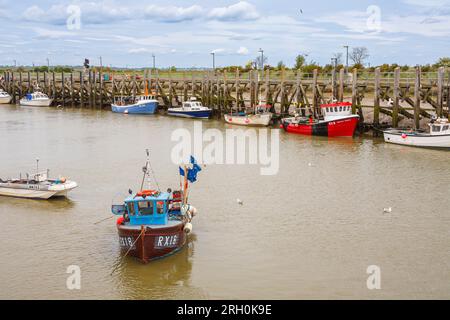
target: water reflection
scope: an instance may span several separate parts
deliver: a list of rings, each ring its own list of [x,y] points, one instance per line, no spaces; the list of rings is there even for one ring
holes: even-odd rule
[[[120,257],[118,262],[120,266],[114,274],[117,278],[119,287],[123,298],[146,299],[179,299],[188,298],[192,293],[191,281],[190,281],[195,251],[195,243],[197,240],[196,234],[191,234],[186,245],[178,252],[166,258],[153,261],[147,264],[144,264],[131,257]]]

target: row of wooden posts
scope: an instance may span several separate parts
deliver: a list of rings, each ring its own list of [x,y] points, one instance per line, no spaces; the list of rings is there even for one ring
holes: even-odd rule
[[[315,69],[311,77],[298,72],[295,80],[285,78],[283,70],[280,76],[271,79],[269,71],[252,71],[244,77],[237,72],[233,75],[211,71],[186,74],[181,79],[170,76],[160,77],[158,70],[145,70],[141,76],[137,74],[111,73],[81,71],[76,73],[34,72],[24,73],[5,71],[0,79],[0,87],[12,95],[14,104],[24,95],[38,89],[52,97],[55,106],[99,109],[109,107],[118,96],[136,96],[148,92],[156,95],[163,110],[179,104],[193,96],[199,98],[204,104],[213,108],[215,113],[220,115],[233,109],[253,108],[259,103],[273,105],[279,117],[287,115],[291,106],[297,107],[302,114],[320,116],[320,105],[333,101],[351,101],[353,105],[353,113],[359,113],[361,123],[365,122],[363,108],[373,108],[373,118],[370,126],[380,127],[380,114],[388,115],[391,119],[390,125],[397,127],[400,120],[405,118],[413,120],[414,126],[418,128],[421,117],[430,118],[435,115],[449,117],[450,103],[450,90],[448,72],[442,67],[438,70],[436,79],[423,83],[421,69],[416,67],[414,77],[414,86],[403,79],[399,68],[395,69],[393,78],[386,79],[378,67],[369,79],[358,79],[358,73],[356,69],[348,73],[343,69],[333,71],[330,78],[319,79],[319,71]],[[389,106],[383,106],[381,102],[389,100]],[[424,105],[431,106],[428,110]]]

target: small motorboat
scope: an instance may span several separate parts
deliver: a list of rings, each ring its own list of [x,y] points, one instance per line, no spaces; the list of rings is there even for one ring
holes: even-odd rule
[[[10,103],[12,98],[8,93],[1,89],[0,90],[0,104],[8,104]]]
[[[206,119],[210,118],[212,111],[210,108],[203,106],[201,102],[197,101],[196,97],[191,97],[189,101],[183,102],[182,106],[170,108],[168,110],[168,115],[182,117],[191,118]]]
[[[436,119],[432,119],[429,124],[430,132],[428,133],[423,131],[413,130],[390,129],[383,131],[385,142],[390,143],[411,146],[420,147],[437,148],[450,149],[450,125],[448,119],[444,118],[440,118]]]
[[[321,105],[321,109],[324,115],[323,119],[314,119],[312,116],[308,117],[302,117],[297,115],[289,118],[285,118],[281,120],[281,127],[287,132],[305,135],[312,135],[334,137],[353,137],[359,119],[359,115],[352,115],[351,110],[352,104],[348,102],[340,102],[338,103],[327,104]]]
[[[111,106],[112,112],[118,113],[131,114],[153,114],[157,111],[158,105],[158,101],[154,95],[140,95],[142,96],[130,97],[125,97],[121,96],[115,98],[115,102]]]
[[[268,111],[272,106],[260,105],[255,107],[254,112],[248,113],[244,112],[240,112],[225,114],[224,117],[225,122],[230,124],[246,126],[268,126],[272,118],[273,114]]]
[[[58,179],[48,179],[49,173],[48,169],[44,172],[40,172],[37,165],[37,173],[31,175],[27,174],[25,179],[21,177],[18,179],[12,179],[4,180],[0,179],[0,196],[5,196],[36,199],[48,199],[54,197],[67,197],[67,193],[77,187],[77,183],[69,180],[63,177],[59,177]]]
[[[192,168],[180,168],[180,175],[184,176],[184,181],[182,189],[174,192],[170,189],[165,192],[161,192],[158,186],[157,190],[143,189],[145,178],[149,176],[151,166],[148,157],[146,165],[143,169],[144,173],[140,191],[135,194],[129,189],[129,195],[122,204],[112,206],[112,213],[120,216],[116,222],[119,238],[119,245],[123,253],[134,257],[145,263],[160,258],[170,255],[182,249],[187,241],[188,234],[192,232],[192,220],[198,210],[188,203],[188,190],[189,182],[194,183],[196,179],[197,172],[201,170],[191,156]],[[147,157],[149,156],[147,149]]]
[[[48,96],[40,91],[34,91],[36,92],[26,94],[21,100],[20,98],[20,105],[25,106],[26,106],[47,107],[51,105],[52,101]]]

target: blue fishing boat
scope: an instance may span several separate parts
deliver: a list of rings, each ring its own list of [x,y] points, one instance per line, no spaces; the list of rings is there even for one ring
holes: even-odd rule
[[[115,102],[111,106],[112,111],[116,113],[133,114],[154,114],[157,110],[158,106],[158,102],[153,95],[141,95],[143,96],[129,97],[116,97]]]
[[[143,170],[144,174],[140,191],[135,194],[129,189],[129,195],[122,204],[112,206],[112,213],[120,216],[116,222],[119,238],[120,247],[125,256],[130,255],[145,263],[156,259],[165,257],[178,251],[186,244],[188,235],[192,232],[192,220],[198,210],[188,203],[188,190],[189,182],[194,183],[197,178],[197,173],[202,170],[191,156],[192,167],[179,168],[180,175],[184,177],[184,183],[180,183],[180,190],[174,191],[170,189],[165,192],[161,192],[156,182],[157,189],[150,189],[150,180],[148,189],[143,189],[145,178],[149,176],[151,169],[149,158]],[[147,158],[150,155],[147,149]]]
[[[193,118],[206,119],[210,118],[212,111],[210,108],[203,106],[201,102],[197,101],[195,97],[191,97],[189,101],[183,102],[182,106],[170,108],[168,110],[168,115],[189,118]]]

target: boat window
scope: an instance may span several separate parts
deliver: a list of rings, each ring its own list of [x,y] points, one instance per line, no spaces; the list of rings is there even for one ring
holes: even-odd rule
[[[343,106],[339,107],[339,111],[342,111],[342,107]]]
[[[326,108],[326,112],[329,112],[329,108],[327,106]]]
[[[435,132],[440,132],[440,126],[435,125],[432,127],[432,131]]]
[[[133,202],[129,202],[127,206],[128,206],[128,212],[129,214],[134,216],[135,214],[135,209],[134,204]]]
[[[159,214],[163,214],[164,212],[164,202],[162,201],[158,201],[157,204],[157,213]]]
[[[138,203],[139,211],[141,215],[152,215],[154,210],[153,209],[153,201],[139,201]]]
[[[442,131],[447,131],[449,129],[449,125],[445,125],[442,127]]]

